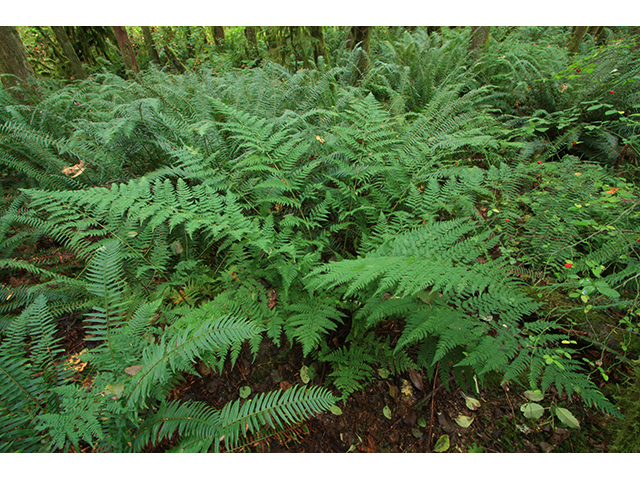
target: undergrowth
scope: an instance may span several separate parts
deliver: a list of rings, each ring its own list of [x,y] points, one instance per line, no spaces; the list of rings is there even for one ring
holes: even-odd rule
[[[178,451],[218,451],[266,429],[277,431],[325,410],[367,384],[381,367],[395,374],[421,368],[431,380],[437,371],[447,386],[451,374],[465,391],[494,373],[526,390],[564,394],[616,418],[622,413],[599,389],[566,321],[576,312],[624,312],[627,328],[635,328],[640,310],[638,291],[638,199],[633,177],[616,177],[612,165],[632,167],[637,149],[637,56],[624,45],[570,59],[553,49],[535,48],[508,34],[476,62],[467,53],[467,34],[445,39],[419,31],[377,43],[378,55],[355,87],[348,76],[358,58],[346,57],[335,66],[294,72],[266,60],[259,68],[173,75],[149,68],[134,82],[104,72],[51,93],[38,105],[18,105],[5,91],[0,97],[0,161],[22,187],[0,217],[1,268],[38,279],[2,292],[0,358],[0,433],[3,451],[79,450],[82,441],[98,451],[138,451],[172,438]],[[219,411],[199,402],[166,401],[168,394],[199,361],[218,371],[236,360],[244,342],[255,356],[264,335],[280,346],[297,343],[305,356],[330,366],[327,386],[276,391],[232,402]],[[82,315],[88,350],[65,353],[56,334],[58,318],[71,312]],[[56,268],[21,253],[45,239],[75,256],[78,268]],[[552,290],[575,300],[574,307],[541,312],[543,295]],[[390,320],[402,330],[398,339],[373,336],[376,325]],[[590,83],[572,73],[578,67],[595,72]],[[348,332],[339,345],[329,340],[345,326]],[[81,372],[73,368],[72,353],[88,366]]]

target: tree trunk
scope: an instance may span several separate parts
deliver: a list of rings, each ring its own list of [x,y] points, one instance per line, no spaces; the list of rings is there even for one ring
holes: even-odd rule
[[[574,27],[573,34],[571,39],[568,45],[568,51],[572,54],[577,54],[578,51],[583,38],[587,31],[588,27],[586,26],[578,26]]]
[[[470,52],[477,56],[481,52],[489,45],[490,26],[471,26],[471,43],[469,49]]]
[[[131,71],[137,74],[140,72],[131,43],[125,27],[123,26],[115,26],[113,27],[118,45],[127,71]]]
[[[164,48],[164,52],[165,54],[169,59],[180,74],[184,73],[187,70],[177,57],[168,44]]]
[[[56,42],[52,40],[43,28],[39,26],[35,27],[45,40],[52,49],[54,55],[62,61],[66,61],[66,57],[65,57],[63,52],[60,51]]]
[[[325,41],[324,36],[323,27],[319,26],[310,26],[310,32],[311,36],[314,40],[314,61],[317,67],[318,57],[322,56],[324,59],[325,65],[330,65],[330,59],[328,55]]]
[[[254,59],[258,58],[257,33],[255,27],[251,26],[246,26],[244,30],[245,36],[247,40],[248,44],[248,49],[247,51],[248,55]]]
[[[161,65],[159,55],[156,49],[151,30],[148,26],[141,27],[143,33],[144,39],[149,55],[150,61],[157,65]]]
[[[351,37],[350,44],[351,48],[356,48],[359,44],[362,51],[357,64],[358,72],[356,76],[356,79],[360,78],[369,68],[369,60],[368,56],[369,52],[372,27],[368,26],[352,26],[350,35]]]
[[[214,26],[209,28],[212,30],[212,31],[215,44],[221,50],[224,46],[225,35],[224,32],[224,27],[220,26]]]
[[[51,26],[55,36],[70,64],[72,72],[72,78],[83,80],[86,79],[86,75],[79,59],[63,26]]]
[[[2,76],[2,84],[7,88],[18,86],[38,96],[40,96],[35,86],[29,81],[34,75],[32,68],[28,62],[25,49],[18,32],[16,28],[12,26],[0,26],[0,73],[14,75],[14,77]]]
[[[640,27],[638,26],[632,26],[630,32],[633,38],[632,43],[631,51],[635,51],[639,49],[640,47]]]

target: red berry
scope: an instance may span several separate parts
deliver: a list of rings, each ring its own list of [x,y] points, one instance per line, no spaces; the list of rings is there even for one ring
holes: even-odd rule
[[[458,162],[455,162],[454,165],[457,166],[458,164]]]
[[[564,264],[564,267],[567,268],[571,268],[572,266],[572,264],[567,262],[567,263]]]
[[[614,92],[614,90],[612,90],[611,89],[610,94],[613,94]]]
[[[577,142],[573,141],[575,142],[572,142],[573,147],[574,146],[577,145]]]
[[[578,68],[576,71],[578,72],[576,73],[580,73],[581,71],[582,70]]]
[[[536,163],[540,164],[543,162],[539,161]]]
[[[508,222],[509,222],[509,221],[508,217],[505,221]]]

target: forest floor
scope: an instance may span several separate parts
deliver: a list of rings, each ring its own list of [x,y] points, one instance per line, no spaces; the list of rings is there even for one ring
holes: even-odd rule
[[[424,371],[412,371],[403,376],[378,376],[363,388],[337,404],[342,413],[338,415],[328,411],[280,434],[252,441],[233,451],[240,452],[295,452],[318,453],[341,452],[428,452],[437,451],[462,452],[608,452],[613,441],[615,419],[593,408],[587,408],[580,402],[568,402],[565,392],[559,399],[553,388],[542,403],[547,407],[556,402],[568,407],[580,422],[580,429],[569,429],[556,420],[555,424],[547,409],[540,421],[526,419],[519,407],[528,401],[521,393],[526,389],[519,385],[500,385],[499,380],[480,387],[480,394],[468,393],[479,401],[479,408],[470,409],[463,391],[452,381],[441,382],[447,375],[437,375],[430,381]],[[313,363],[303,356],[300,348],[289,344],[284,337],[280,348],[265,337],[255,359],[245,345],[233,367],[228,360],[221,374],[215,374],[203,364],[196,365],[201,376],[189,374],[170,392],[169,400],[200,401],[218,409],[240,398],[240,387],[251,387],[250,399],[256,394],[304,384],[299,371],[305,364],[317,373],[308,385],[330,385],[324,366]],[[26,245],[18,250],[19,257],[39,260],[41,266],[52,265],[59,274],[75,271],[81,266],[74,255],[59,248],[50,239],[41,238],[36,245]],[[60,334],[68,355],[74,355],[87,348],[81,315],[68,314],[60,320]],[[15,272],[0,276],[2,286],[13,287],[38,283],[38,278],[29,274],[22,276]],[[391,323],[382,323],[376,333],[397,339],[402,331]],[[615,384],[625,377],[625,365],[616,365],[610,376],[610,384]],[[170,440],[149,448],[147,452],[165,452],[174,446]],[[594,347],[582,351],[586,356],[597,360],[602,358],[602,351]]]
[[[593,453],[608,452],[613,438],[613,418],[594,409],[588,409],[580,402],[567,403],[566,393],[558,400],[568,406],[581,423],[580,429],[568,429],[556,420],[555,425],[548,412],[538,421],[525,419],[519,407],[529,400],[517,393],[525,388],[495,385],[480,388],[480,395],[472,394],[481,404],[474,411],[466,404],[464,392],[452,381],[444,385],[439,374],[431,383],[420,371],[405,376],[378,378],[365,386],[364,390],[351,394],[346,401],[337,403],[342,413],[338,415],[328,411],[282,433],[250,441],[233,452],[272,452],[329,453],[352,452],[387,453],[448,451],[453,452],[498,452],[502,453],[583,452]],[[301,348],[291,348],[287,343],[278,348],[268,339],[264,339],[254,361],[250,349],[244,347],[233,367],[228,360],[221,374],[215,374],[201,363],[196,366],[201,376],[189,374],[170,392],[169,400],[200,401],[218,409],[240,398],[240,388],[251,387],[250,399],[256,394],[304,384],[299,371],[309,361],[302,356]],[[68,353],[79,352],[86,346],[81,321],[71,316],[61,324],[67,327],[64,340]],[[326,372],[316,364],[310,364],[318,373],[307,385],[327,385]],[[166,452],[174,446],[173,442],[166,441],[148,448],[147,452]],[[472,423],[465,428],[456,422],[461,416]],[[393,326],[384,324],[380,327],[387,335]],[[448,438],[449,446],[443,445],[444,437]]]

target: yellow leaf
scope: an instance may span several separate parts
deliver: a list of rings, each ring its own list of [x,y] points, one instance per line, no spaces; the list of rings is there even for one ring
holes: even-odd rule
[[[79,176],[85,169],[85,165],[83,161],[81,160],[78,164],[68,167],[63,168],[62,171],[63,174],[72,178]]]
[[[325,143],[325,140],[321,137],[319,135],[315,137],[317,141],[318,141],[322,144]]]

